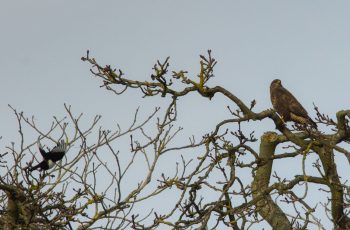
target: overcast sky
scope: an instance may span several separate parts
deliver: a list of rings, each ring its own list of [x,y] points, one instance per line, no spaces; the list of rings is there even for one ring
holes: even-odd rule
[[[150,1],[10,1],[0,0],[0,64],[1,70],[0,99],[0,136],[4,136],[0,142],[0,146],[6,145],[11,141],[18,141],[16,122],[8,104],[30,115],[35,115],[39,123],[44,127],[49,126],[54,115],[61,116],[65,114],[63,103],[70,104],[76,113],[84,112],[88,118],[101,113],[107,126],[109,121],[128,124],[135,109],[139,106],[146,111],[163,103],[165,99],[159,98],[141,99],[141,94],[129,93],[118,97],[100,88],[101,82],[91,76],[88,64],[79,60],[87,51],[102,64],[110,64],[123,70],[129,78],[148,80],[153,65],[157,59],[163,60],[170,55],[171,70],[185,69],[194,74],[198,71],[199,55],[211,49],[218,62],[215,72],[215,77],[209,85],[222,85],[248,104],[255,98],[257,102],[256,111],[270,108],[269,89],[270,82],[276,78],[281,79],[283,83],[299,100],[309,112],[310,116],[315,117],[312,103],[316,104],[322,111],[334,117],[337,110],[349,108],[350,62],[350,1],[228,1],[189,0],[173,1],[166,0]],[[226,108],[229,102],[221,97],[215,98],[211,103],[197,96],[193,96],[180,104],[182,126],[191,134],[196,134],[200,137],[204,132],[212,129],[216,122],[228,116]],[[271,122],[266,121],[257,128],[262,132],[275,129]],[[38,137],[27,137],[34,140]],[[203,122],[209,126],[203,127]]]

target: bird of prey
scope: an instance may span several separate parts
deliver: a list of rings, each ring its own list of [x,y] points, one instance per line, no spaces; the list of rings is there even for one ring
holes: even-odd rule
[[[271,82],[270,89],[270,94],[271,100],[273,107],[276,111],[281,117],[284,122],[293,121],[299,124],[305,125],[310,125],[317,130],[317,124],[309,117],[307,112],[294,96],[286,89],[282,85],[281,80],[276,79]]]
[[[48,152],[45,151],[42,147],[40,143],[39,138],[37,142],[39,150],[43,158],[43,161],[29,169],[29,171],[33,171],[34,170],[39,169],[39,171],[45,171],[52,168],[55,164],[56,162],[61,160],[64,156],[67,150],[67,144],[62,140],[58,143],[57,144],[53,149]]]

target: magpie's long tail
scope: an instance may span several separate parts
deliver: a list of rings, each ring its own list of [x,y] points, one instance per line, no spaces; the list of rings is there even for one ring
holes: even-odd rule
[[[37,165],[30,168],[29,171],[31,172],[39,168],[40,167],[40,163],[38,164]]]

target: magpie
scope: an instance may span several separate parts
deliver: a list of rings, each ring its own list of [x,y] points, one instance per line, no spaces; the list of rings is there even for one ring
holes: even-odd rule
[[[37,165],[30,168],[29,171],[32,171],[37,169],[40,171],[45,171],[52,168],[55,164],[56,162],[61,160],[64,156],[67,150],[67,144],[62,140],[59,142],[57,144],[53,149],[47,152],[43,149],[40,143],[39,138],[37,142],[39,150],[43,158],[43,161],[42,161],[38,164]]]

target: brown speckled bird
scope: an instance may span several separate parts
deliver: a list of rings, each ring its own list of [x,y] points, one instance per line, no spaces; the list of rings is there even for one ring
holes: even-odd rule
[[[271,82],[270,88],[270,92],[271,100],[273,107],[276,111],[281,117],[284,122],[293,121],[299,124],[306,125],[310,125],[317,130],[317,124],[309,117],[307,112],[294,96],[286,89],[282,85],[280,79],[276,79]]]

